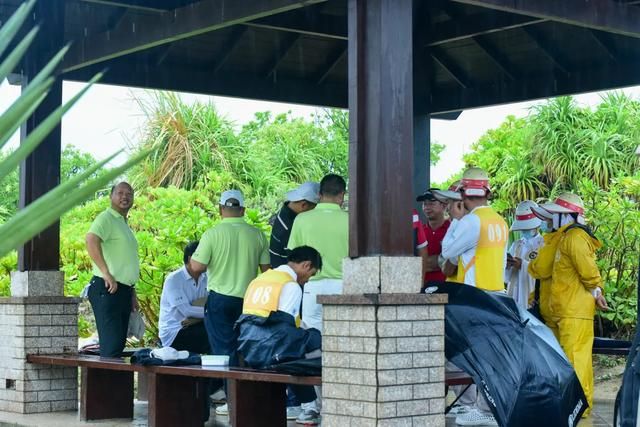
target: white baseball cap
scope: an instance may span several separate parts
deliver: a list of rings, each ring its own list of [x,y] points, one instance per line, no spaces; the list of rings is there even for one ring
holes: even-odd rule
[[[220,205],[228,207],[244,207],[244,200],[242,192],[238,190],[227,190],[222,193],[220,200]],[[239,204],[229,201],[233,199],[238,200]]]
[[[158,348],[151,351],[150,355],[153,357],[158,358],[166,362],[171,361],[179,360],[181,359],[185,359],[189,357],[189,351],[178,351],[171,347],[164,347],[162,348]]]
[[[319,193],[320,186],[319,183],[313,182],[305,182],[295,189],[286,193],[286,200],[291,202],[295,202],[305,200],[312,203],[317,204],[320,198]]]

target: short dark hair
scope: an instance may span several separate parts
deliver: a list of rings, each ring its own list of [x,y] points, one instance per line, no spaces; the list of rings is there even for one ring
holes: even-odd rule
[[[198,247],[199,241],[192,241],[187,244],[184,250],[184,254],[183,259],[185,265],[189,262],[189,258],[191,257]]]
[[[335,174],[329,174],[322,178],[320,185],[320,194],[330,196],[338,196],[346,191],[346,183],[344,179],[340,176]]]
[[[133,187],[128,183],[124,181],[122,181],[112,186],[110,194],[112,197],[117,187],[122,184],[127,185],[133,192]]]
[[[313,267],[317,269],[317,270],[321,270],[322,266],[322,258],[318,251],[312,247],[308,246],[301,246],[293,249],[289,251],[287,258],[287,262],[300,263],[307,261],[310,261]]]

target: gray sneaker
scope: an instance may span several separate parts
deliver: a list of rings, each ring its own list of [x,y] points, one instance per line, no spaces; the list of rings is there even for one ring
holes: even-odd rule
[[[299,424],[309,426],[315,426],[320,424],[320,415],[318,412],[311,410],[304,410],[296,419],[296,423]]]
[[[302,406],[292,406],[286,408],[286,416],[287,420],[295,420],[301,415],[303,411],[301,407]]]

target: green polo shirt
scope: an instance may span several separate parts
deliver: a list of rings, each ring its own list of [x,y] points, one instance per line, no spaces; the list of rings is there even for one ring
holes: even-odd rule
[[[342,210],[339,205],[332,203],[319,203],[314,209],[297,215],[293,224],[287,247],[291,249],[305,245],[315,248],[322,255],[323,267],[311,280],[328,279],[342,279],[342,262],[348,255],[348,213]]]
[[[208,289],[217,293],[229,296],[243,298],[248,285],[258,274],[259,264],[268,265],[270,261],[268,250],[268,242],[262,231],[251,225],[246,223],[243,218],[223,218],[220,223],[206,231],[202,237],[192,259],[200,263],[207,265]]]
[[[115,278],[117,282],[128,285],[134,285],[139,280],[140,270],[140,263],[138,253],[138,244],[135,236],[122,215],[110,207],[98,215],[90,227],[89,232],[99,237],[102,241],[101,246],[103,256],[110,273]],[[102,273],[92,260],[94,276],[104,277]]]

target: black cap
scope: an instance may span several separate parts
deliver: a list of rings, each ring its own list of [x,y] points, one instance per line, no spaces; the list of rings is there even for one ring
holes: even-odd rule
[[[436,201],[438,200],[434,195],[432,191],[435,190],[440,190],[437,188],[429,188],[429,189],[425,191],[422,195],[419,195],[416,199],[417,202],[427,201]]]

